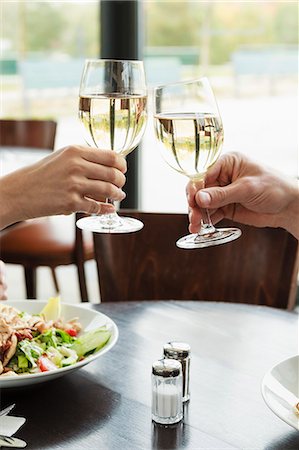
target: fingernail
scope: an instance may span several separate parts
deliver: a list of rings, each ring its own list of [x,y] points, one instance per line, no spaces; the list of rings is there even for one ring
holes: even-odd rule
[[[199,191],[198,194],[199,199],[200,203],[204,206],[209,206],[209,205],[211,202],[211,198],[210,194],[204,191]]]
[[[126,193],[123,191],[121,191],[121,199],[122,201],[125,197],[126,199]]]

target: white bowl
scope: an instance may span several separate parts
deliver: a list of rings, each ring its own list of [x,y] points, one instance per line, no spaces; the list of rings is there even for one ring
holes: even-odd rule
[[[61,315],[66,321],[77,316],[83,328],[82,332],[88,331],[107,324],[112,334],[108,342],[104,347],[94,354],[89,356],[83,360],[78,362],[73,365],[47,372],[9,377],[0,378],[0,389],[5,388],[14,388],[39,383],[60,377],[82,367],[98,358],[110,350],[115,344],[118,338],[118,329],[116,324],[106,315],[80,305],[61,304]],[[30,313],[39,313],[47,303],[46,301],[25,300],[23,301],[8,301],[7,304],[17,308],[18,310]]]
[[[261,389],[263,397],[268,407],[282,420],[299,431],[299,416],[295,411],[295,406],[299,401],[299,355],[296,355],[285,360],[279,363],[266,373],[262,381]]]

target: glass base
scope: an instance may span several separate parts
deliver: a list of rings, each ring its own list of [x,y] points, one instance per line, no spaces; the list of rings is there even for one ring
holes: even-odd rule
[[[183,414],[181,410],[176,416],[168,417],[163,417],[153,414],[152,415],[152,420],[156,423],[164,425],[170,425],[175,424],[179,422],[183,419]]]
[[[178,240],[176,244],[179,248],[188,249],[193,249],[202,248],[219,245],[230,242],[240,237],[242,233],[240,229],[236,228],[221,228],[216,230],[212,233],[207,233],[202,235],[198,234],[191,234],[183,237]]]
[[[117,220],[109,220],[108,215],[98,216],[94,215],[94,216],[85,217],[80,219],[76,223],[77,227],[84,230],[87,230],[98,233],[107,233],[114,234],[129,233],[138,231],[143,228],[144,224],[140,221],[136,219],[128,217],[123,217],[117,216]]]

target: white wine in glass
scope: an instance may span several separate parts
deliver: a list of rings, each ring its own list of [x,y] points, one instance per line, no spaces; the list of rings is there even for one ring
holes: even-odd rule
[[[223,125],[214,95],[207,78],[201,78],[193,81],[169,84],[155,88],[154,109],[154,121],[156,134],[163,157],[172,168],[185,175],[198,187],[204,187],[204,180],[206,172],[215,162],[219,156],[223,142]],[[238,228],[225,228],[217,229],[212,225],[208,210],[202,210],[202,220],[200,233],[191,234],[181,238],[176,242],[178,247],[187,249],[200,248],[222,244],[236,239],[242,234]]]
[[[143,63],[142,61],[116,60],[86,60],[82,76],[79,97],[79,118],[83,126],[85,138],[88,144],[101,150],[112,150],[119,154],[126,156],[138,146],[145,130],[147,118],[147,93]],[[121,217],[116,213],[103,215],[86,217],[77,221],[77,227],[95,232],[110,233],[127,233],[137,231],[143,227],[143,223],[137,219],[126,217]]]

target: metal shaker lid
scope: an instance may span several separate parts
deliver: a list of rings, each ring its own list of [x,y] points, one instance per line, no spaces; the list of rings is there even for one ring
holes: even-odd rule
[[[190,354],[191,348],[190,350],[190,345],[186,343],[174,341],[173,341],[166,343],[163,348],[163,351],[166,358],[183,359],[189,356]]]
[[[166,359],[161,359],[154,362],[152,366],[152,373],[159,376],[164,377],[174,377],[179,376],[182,372],[182,367],[180,362],[173,359],[169,359],[165,358]]]

